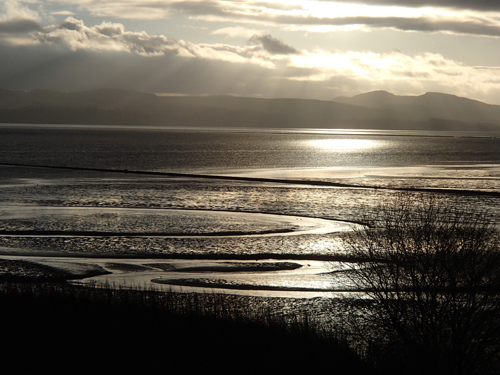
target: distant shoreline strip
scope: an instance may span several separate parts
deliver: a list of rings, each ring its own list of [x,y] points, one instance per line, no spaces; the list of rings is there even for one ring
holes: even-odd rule
[[[35,165],[31,164],[5,163],[0,161],[0,165],[5,166],[9,166],[35,168],[58,169],[67,170],[87,171],[111,173],[117,173],[130,174],[145,175],[160,176],[178,178],[194,178],[223,180],[242,181],[280,183],[287,184],[314,185],[336,187],[359,188],[361,189],[366,188],[377,188],[375,187],[367,187],[356,185],[335,183],[323,181],[275,179],[267,178],[246,177],[236,176],[207,175],[203,174],[192,174],[169,172],[140,171],[123,169],[125,170],[98,168],[77,167],[59,166]]]
[[[424,188],[405,188],[381,187],[364,185],[344,184],[333,182],[309,180],[293,180],[249,177],[212,175],[200,174],[192,174],[169,172],[141,171],[122,169],[124,170],[100,168],[77,167],[65,166],[53,166],[29,164],[11,163],[0,162],[0,166],[52,169],[97,172],[131,174],[140,175],[159,176],[175,178],[209,179],[214,180],[240,181],[266,183],[271,183],[328,187],[359,189],[417,192],[445,194],[462,195],[475,195],[500,197],[500,192],[466,190],[454,189]]]

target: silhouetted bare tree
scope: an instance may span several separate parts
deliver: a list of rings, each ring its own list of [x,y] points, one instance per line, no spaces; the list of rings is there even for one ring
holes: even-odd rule
[[[426,196],[417,199],[409,194],[402,194],[394,201],[382,203],[371,219],[372,228],[356,230],[346,238],[346,245],[353,255],[366,261],[350,266],[349,278],[356,287],[366,291],[370,299],[365,303],[355,303],[358,321],[363,323],[363,335],[371,337],[370,350],[380,350],[374,357],[384,354],[391,356],[390,361],[404,363],[405,373],[473,374],[498,373],[495,363],[498,359],[500,342],[500,259],[498,230],[485,213],[472,213],[473,208],[455,204],[456,200],[450,198],[442,199]]]

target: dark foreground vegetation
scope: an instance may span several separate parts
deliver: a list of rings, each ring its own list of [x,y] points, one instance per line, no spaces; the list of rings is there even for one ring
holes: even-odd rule
[[[353,303],[348,324],[354,341],[365,346],[365,356],[380,369],[408,374],[438,374],[443,375],[500,374],[500,268],[499,231],[493,215],[458,205],[451,197],[426,197],[415,200],[411,194],[402,194],[395,201],[383,203],[370,219],[373,229],[356,231],[345,241],[352,255],[367,260],[361,265],[352,266],[348,277],[358,289],[365,290],[371,299],[365,303]]]
[[[310,311],[281,311],[264,299],[215,294],[191,294],[115,289],[108,286],[81,287],[63,283],[0,283],[0,320],[2,327],[1,369],[3,373],[22,373],[43,372],[76,374],[133,372],[191,374],[294,374],[327,373],[332,374],[491,375],[500,373],[500,259],[498,227],[492,214],[474,212],[474,207],[461,207],[451,198],[422,198],[415,200],[413,195],[403,193],[396,200],[384,204],[368,219],[371,227],[347,234],[345,244],[358,263],[349,263],[348,278],[353,286],[371,298],[331,299],[328,311],[333,319],[316,320],[311,318]]]
[[[272,315],[269,309],[259,307],[244,298],[212,294],[182,294],[145,291],[114,290],[104,287],[82,288],[64,284],[23,284],[5,283],[0,285],[0,320],[2,324],[2,348],[0,352],[2,373],[42,373],[48,370],[52,374],[128,373],[223,374],[273,374],[318,373],[322,372],[360,374],[365,373],[369,369],[334,330],[311,323],[305,315]]]

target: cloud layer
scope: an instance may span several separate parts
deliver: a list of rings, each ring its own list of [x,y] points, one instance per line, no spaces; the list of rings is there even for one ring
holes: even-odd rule
[[[405,7],[414,7],[418,8],[425,7],[439,7],[457,9],[477,10],[486,11],[500,11],[500,3],[496,0],[418,0],[357,0],[358,3],[369,5],[385,5]],[[329,0],[335,2],[348,3],[352,2],[349,0]]]
[[[59,83],[51,88],[72,90],[98,82],[105,86],[136,88],[148,91],[192,93],[228,93],[273,96],[273,92],[279,92],[281,96],[294,96],[305,90],[314,97],[326,99],[342,94],[379,88],[381,84],[392,91],[402,93],[418,93],[422,91],[442,91],[478,97],[484,97],[500,89],[500,69],[471,67],[445,58],[441,55],[428,53],[411,56],[398,52],[383,54],[364,52],[333,53],[321,50],[301,51],[268,34],[255,34],[248,39],[248,45],[244,47],[227,44],[200,44],[173,40],[161,35],[152,36],[145,33],[128,32],[122,24],[106,22],[90,27],[85,25],[83,21],[70,17],[61,23],[40,29],[27,29],[22,39],[24,48],[23,64],[4,57],[14,55],[15,44],[5,45],[2,52],[2,82],[8,82],[11,88],[24,81],[22,88],[33,88],[46,85],[48,80]],[[33,75],[32,62],[38,62],[40,71]],[[47,61],[54,61],[49,67]]]
[[[489,12],[460,14],[456,9],[469,7],[469,1],[403,1],[398,4],[413,7],[439,5],[454,11],[442,11],[409,13],[398,8],[391,14],[366,10],[364,15],[357,6],[337,9],[337,15],[328,7],[321,15],[315,7],[322,3],[342,5],[343,1],[302,2],[154,1],[148,2],[115,0],[96,2],[88,0],[59,0],[62,8],[45,13],[35,9],[35,5],[9,0],[1,6],[0,21],[0,88],[19,89],[49,88],[67,91],[103,87],[115,87],[155,92],[190,94],[230,94],[272,97],[303,97],[326,99],[378,89],[384,89],[399,94],[421,94],[427,91],[440,91],[500,103],[500,68],[492,66],[470,66],[435,52],[407,54],[398,51],[385,53],[369,51],[337,50],[316,45],[300,48],[275,34],[286,35],[287,30],[315,30],[320,27],[397,30],[406,32],[462,34],[478,37],[496,38],[500,36],[500,24],[491,12],[497,10],[493,2],[484,1],[479,9]],[[74,14],[78,8],[85,9],[94,16],[114,13],[122,18],[187,17],[192,22],[214,23],[214,29],[206,34],[220,38],[218,42],[196,42],[143,31],[131,31],[124,21],[102,19],[101,23],[91,24]],[[368,4],[392,5],[392,0],[364,0]],[[55,14],[69,17],[55,21]]]
[[[272,2],[254,1],[236,2],[209,0],[197,0],[159,1],[145,2],[137,0],[126,1],[122,0],[96,2],[89,0],[82,0],[77,3],[95,16],[105,16],[142,19],[162,19],[176,15],[182,15],[209,22],[225,22],[257,24],[279,26],[292,26],[303,29],[328,31],[336,28],[353,27],[371,29],[390,28],[402,31],[439,32],[500,37],[500,23],[498,19],[500,12],[500,2],[491,0],[480,1],[464,0],[361,0],[355,3],[346,0],[310,2]],[[383,13],[377,12],[376,5],[391,5]],[[406,7],[425,8],[422,12],[408,11]],[[337,5],[324,8],[319,7],[316,3],[327,3]],[[64,3],[74,4],[74,0],[60,0]],[[369,5],[362,7],[358,3]],[[443,7],[434,9],[430,6]],[[466,15],[463,10],[469,10]]]

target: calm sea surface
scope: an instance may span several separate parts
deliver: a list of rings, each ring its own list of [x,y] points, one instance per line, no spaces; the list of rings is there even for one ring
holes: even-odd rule
[[[328,134],[306,130],[284,131],[176,130],[164,128],[74,126],[20,125],[0,125],[0,163],[27,163],[44,165],[103,168],[194,173],[216,173],[220,171],[233,170],[281,168],[338,168],[393,167],[436,164],[498,164],[500,160],[500,138],[494,137],[499,134],[458,133],[445,136],[441,133],[370,132],[365,134],[361,131],[344,134],[340,131]]]
[[[500,217],[500,134],[367,131],[340,130],[329,132],[306,129],[285,130],[187,130],[145,127],[18,125],[2,124],[0,130],[0,272],[14,262],[27,259],[39,265],[42,275],[49,267],[62,268],[77,276],[100,274],[86,279],[126,286],[149,285],[193,291],[220,290],[231,293],[272,296],[313,297],[347,289],[342,264],[323,261],[346,255],[341,236],[376,209],[380,200],[394,199],[398,189],[411,190],[416,200],[426,194],[452,195],[458,199],[455,203],[471,209],[487,208],[495,221]],[[168,176],[82,171],[77,168],[86,168],[185,173],[192,176]],[[246,180],[203,178],[194,174],[251,176]],[[52,169],[12,166],[16,164],[75,168],[71,169]],[[330,183],[329,187],[312,183],[316,178]],[[254,177],[280,178],[272,182]],[[23,262],[17,267],[23,275]]]

